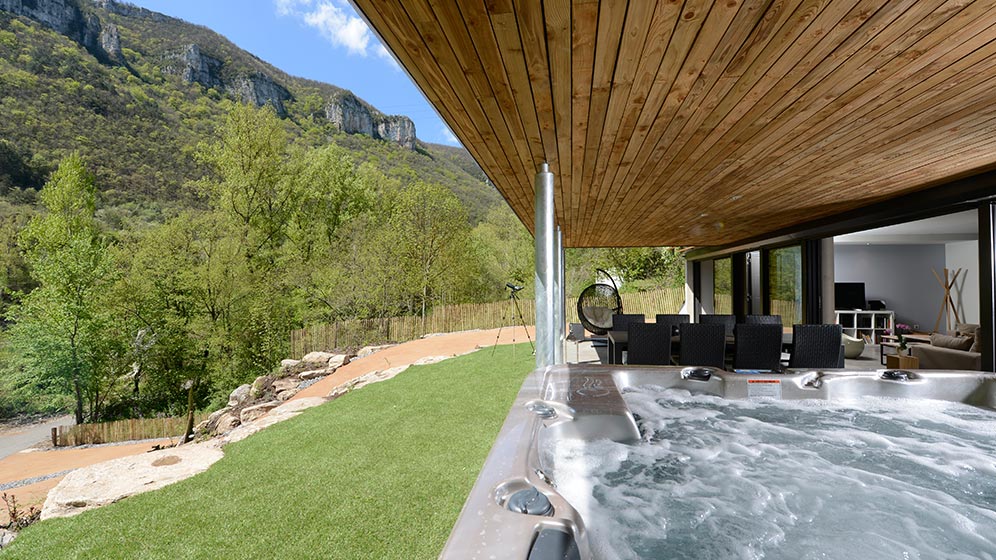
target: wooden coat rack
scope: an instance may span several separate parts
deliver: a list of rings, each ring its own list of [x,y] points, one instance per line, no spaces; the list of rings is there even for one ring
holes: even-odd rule
[[[948,332],[952,329],[951,320],[951,314],[953,313],[956,325],[962,322],[958,314],[957,308],[954,304],[951,294],[951,289],[955,284],[962,269],[959,267],[949,279],[949,269],[945,267],[943,280],[932,266],[933,274],[944,290],[944,294],[940,311],[933,330],[936,333],[944,316]]]

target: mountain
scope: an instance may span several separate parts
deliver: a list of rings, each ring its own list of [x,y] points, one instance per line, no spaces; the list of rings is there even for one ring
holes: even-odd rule
[[[96,172],[104,205],[130,208],[151,219],[165,206],[189,204],[186,185],[204,176],[205,169],[195,156],[198,144],[209,141],[234,101],[272,106],[294,136],[310,146],[333,142],[349,148],[357,161],[372,161],[388,175],[406,182],[417,179],[440,183],[457,193],[474,222],[502,199],[465,150],[421,142],[409,117],[385,114],[344,88],[286,74],[207,28],[114,0],[0,0],[0,143],[0,195],[26,202],[58,161],[75,150],[84,155]]]

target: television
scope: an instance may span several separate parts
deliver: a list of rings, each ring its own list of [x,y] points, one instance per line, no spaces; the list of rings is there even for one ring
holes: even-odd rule
[[[862,282],[835,282],[834,287],[835,309],[845,310],[862,309],[866,309],[865,290],[865,284]]]

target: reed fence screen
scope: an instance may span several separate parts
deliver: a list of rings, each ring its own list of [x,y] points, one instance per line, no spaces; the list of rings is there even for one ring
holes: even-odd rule
[[[110,422],[61,426],[56,429],[54,445],[59,446],[73,446],[150,439],[180,438],[184,434],[187,423],[187,416],[177,417],[149,418],[141,419],[128,419]],[[196,425],[207,418],[208,414],[195,414],[194,423]]]
[[[423,319],[418,316],[406,316],[375,319],[357,319],[325,324],[318,324],[292,331],[290,343],[292,358],[299,358],[312,351],[326,351],[386,343],[397,343],[417,339],[427,334],[455,332],[478,329],[489,329],[520,324],[520,318],[511,299],[495,302],[438,306]],[[626,313],[643,313],[650,318],[659,313],[677,313],[684,304],[684,287],[677,287],[622,294],[623,307]],[[522,322],[528,325],[535,325],[535,303],[531,298],[517,300]],[[576,307],[577,296],[567,298],[566,310],[567,322],[578,322]]]

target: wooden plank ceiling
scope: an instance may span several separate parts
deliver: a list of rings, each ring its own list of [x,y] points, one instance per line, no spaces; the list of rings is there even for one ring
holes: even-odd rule
[[[556,217],[567,246],[717,246],[772,232],[996,167],[996,6],[994,1],[728,0],[352,0],[531,230],[534,176],[540,163],[548,161],[556,177]]]

